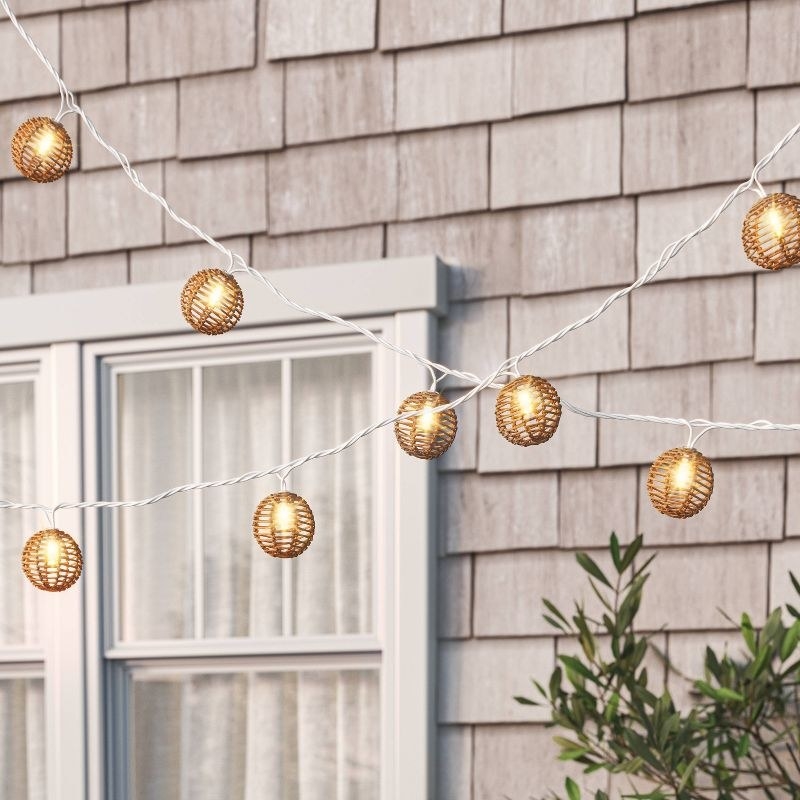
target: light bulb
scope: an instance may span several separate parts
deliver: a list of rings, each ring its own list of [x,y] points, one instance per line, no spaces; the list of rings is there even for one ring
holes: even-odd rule
[[[283,491],[266,496],[259,504],[253,516],[253,534],[258,544],[269,556],[279,558],[292,558],[298,556],[306,550],[313,538],[315,526],[313,514],[307,502],[302,497],[290,492]]]
[[[283,532],[291,531],[296,525],[296,513],[293,503],[282,501],[276,504],[273,512],[274,526],[276,530]]]
[[[538,413],[541,403],[541,397],[539,393],[527,386],[521,386],[516,392],[515,399],[520,412],[527,418],[534,416]]]
[[[188,324],[197,331],[209,335],[218,335],[231,330],[238,322],[242,313],[244,300],[241,288],[233,276],[217,268],[208,268],[195,273],[186,283],[181,294],[181,311]]]
[[[708,459],[692,447],[682,447],[665,451],[654,461],[649,470],[647,482],[647,491],[654,508],[661,513],[677,519],[685,519],[698,513],[706,506],[712,494],[714,482],[712,465]]]
[[[55,137],[53,132],[48,130],[40,137],[36,143],[35,148],[36,151],[39,156],[44,157],[48,155],[52,149],[55,142]]]
[[[435,429],[438,415],[433,410],[430,406],[426,406],[424,411],[417,419],[417,428],[424,433],[429,433]]]
[[[765,213],[764,217],[776,239],[782,239],[785,233],[787,220],[785,216],[780,209],[775,206],[771,206]]]
[[[44,542],[45,546],[45,562],[48,567],[58,567],[62,557],[63,549],[58,539],[54,538],[49,538]]]
[[[72,143],[66,130],[59,122],[47,117],[34,117],[22,123],[17,129],[12,140],[11,149],[12,159],[16,168],[23,176],[37,183],[48,183],[61,178],[69,169],[73,153]]]
[[[69,588],[80,578],[83,562],[79,546],[71,536],[63,531],[55,529],[46,529],[36,533],[27,540],[22,555],[22,568],[29,581],[37,588],[44,591],[58,592]]]
[[[206,301],[206,305],[215,309],[219,307],[224,295],[225,288],[221,283],[216,283],[211,290]]]
[[[678,462],[674,468],[672,476],[672,484],[674,489],[678,491],[686,491],[690,489],[694,481],[696,473],[696,468],[693,460],[685,457]]]

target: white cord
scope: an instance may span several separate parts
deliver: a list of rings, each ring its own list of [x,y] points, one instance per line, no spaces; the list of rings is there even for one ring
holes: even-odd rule
[[[436,408],[440,412],[457,407],[488,387],[498,388],[504,384],[497,380],[504,376],[518,376],[520,362],[560,340],[570,333],[597,319],[617,301],[652,281],[689,242],[713,225],[737,197],[747,191],[753,191],[762,197],[766,195],[759,179],[760,173],[800,131],[800,121],[756,164],[749,179],[735,188],[705,222],[689,233],[666,246],[659,257],[642,276],[628,286],[608,296],[596,310],[570,324],[533,346],[501,363],[494,372],[482,379],[472,373],[451,368],[398,345],[353,322],[332,314],[305,306],[289,298],[266,276],[224,245],[177,213],[164,197],[145,185],[127,157],[104,139],[54,67],[23,27],[5,0],[0,0],[0,5],[20,35],[41,61],[58,85],[61,101],[57,121],[68,113],[78,114],[96,141],[114,157],[135,187],[159,204],[173,220],[215,248],[227,258],[229,273],[244,272],[263,284],[283,303],[299,312],[345,327],[398,354],[412,359],[431,373],[433,391],[444,376],[449,375],[474,384],[472,388],[454,401]],[[363,429],[335,447],[314,452],[269,469],[249,472],[229,479],[184,484],[137,501],[89,501],[60,503],[52,507],[35,503],[23,504],[0,499],[0,509],[39,510],[46,514],[51,525],[58,509],[131,508],[150,505],[180,493],[238,484],[272,475],[279,477],[282,487],[292,470],[310,461],[340,453],[376,431],[400,420],[426,413],[424,409],[386,418]],[[582,409],[562,399],[563,406],[573,413],[591,418],[649,422],[685,426],[689,429],[688,446],[693,446],[702,435],[714,429],[799,431],[799,424],[782,424],[761,420],[750,423],[732,423],[601,412]]]

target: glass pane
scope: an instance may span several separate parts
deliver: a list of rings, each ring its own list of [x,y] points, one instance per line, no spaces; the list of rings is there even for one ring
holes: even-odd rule
[[[275,478],[203,492],[203,519],[205,546],[205,633],[206,637],[280,636],[282,632],[282,563],[277,559],[269,558],[258,547],[251,533],[253,511],[262,497],[275,489]],[[203,371],[203,478],[210,480],[232,476],[281,462],[281,365],[276,362],[207,367]]]
[[[370,633],[373,629],[372,575],[373,568],[372,447],[368,439],[334,457],[310,462],[292,476],[292,490],[305,497],[314,512],[317,524],[314,539],[308,550],[294,562],[294,632],[299,635]],[[293,362],[292,457],[335,445],[350,436],[372,418],[372,392],[371,359],[369,353],[342,356],[299,359]]]
[[[192,497],[184,493],[149,507],[121,510],[119,517],[119,564],[121,608],[120,630],[122,639],[173,639],[193,636],[193,584]],[[118,377],[118,426],[116,460],[118,472],[118,496],[127,499],[139,499],[171,486],[192,482],[192,435],[191,371],[186,369],[161,371],[123,374]]]
[[[375,800],[380,794],[380,751],[379,672],[372,670],[195,675],[136,672],[131,678],[132,730],[131,800],[273,800]]]
[[[0,497],[21,502],[33,502],[37,499],[35,467],[35,408],[34,385],[32,381],[15,383],[0,383]],[[20,570],[20,555],[26,539],[45,525],[35,512],[11,511],[0,512],[0,571],[4,577],[0,584],[0,646],[35,643],[38,637],[33,589],[29,587]]]
[[[46,797],[45,773],[43,679],[4,679],[0,678],[0,797],[18,800],[42,800]]]

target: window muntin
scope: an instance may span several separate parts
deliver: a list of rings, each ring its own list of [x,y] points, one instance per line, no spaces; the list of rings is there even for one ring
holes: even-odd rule
[[[173,497],[154,506],[119,511],[116,565],[119,601],[119,639],[124,642],[216,638],[373,634],[375,630],[372,448],[366,443],[335,458],[312,462],[299,470],[301,485],[288,484],[307,498],[318,520],[318,535],[302,559],[279,561],[260,553],[251,536],[252,513],[262,496],[279,488],[275,478]],[[220,477],[287,460],[341,440],[371,415],[373,404],[371,352],[353,349],[339,353],[298,353],[255,359],[201,362],[185,366],[139,364],[135,369],[121,369],[113,376],[115,495],[140,498],[169,485]]]

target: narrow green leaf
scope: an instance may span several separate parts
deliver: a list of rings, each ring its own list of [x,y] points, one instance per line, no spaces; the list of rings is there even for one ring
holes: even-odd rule
[[[569,623],[565,616],[562,613],[551,601],[546,598],[542,598],[542,603],[553,616],[562,622],[565,626],[569,627]]]
[[[627,548],[622,558],[620,572],[624,572],[632,564],[634,559],[641,549],[643,542],[643,537],[640,533]],[[652,556],[647,563],[652,560]]]
[[[800,595],[800,581],[796,577],[793,572],[790,571],[789,574],[792,584],[797,594]]]
[[[717,696],[724,700],[738,702],[744,702],[745,700],[744,696],[738,692],[726,687],[720,687],[716,689]]]
[[[742,758],[749,754],[750,744],[749,735],[746,733],[744,733],[739,740],[737,744],[736,751],[736,758]]]
[[[793,617],[800,619],[800,611],[796,610],[798,609],[792,605],[787,603],[786,608]]]
[[[558,658],[567,668],[569,670],[596,684],[598,683],[597,677],[578,659],[574,657],[566,655],[560,655]]]
[[[565,787],[569,800],[580,800],[581,794],[580,790],[574,780],[570,778],[566,778],[565,783]]]
[[[613,588],[608,579],[593,559],[586,552],[578,552],[576,555],[576,559],[581,567],[587,572],[609,588]]]
[[[539,703],[528,698],[523,696],[514,696],[514,700],[518,703],[522,705],[533,706],[539,706]]]
[[[786,661],[792,654],[796,648],[800,637],[800,620],[796,620],[786,632],[782,640],[780,652],[781,661]]]
[[[619,574],[623,571],[618,537],[617,537],[615,532],[612,532],[610,538],[610,551],[615,568]]]

